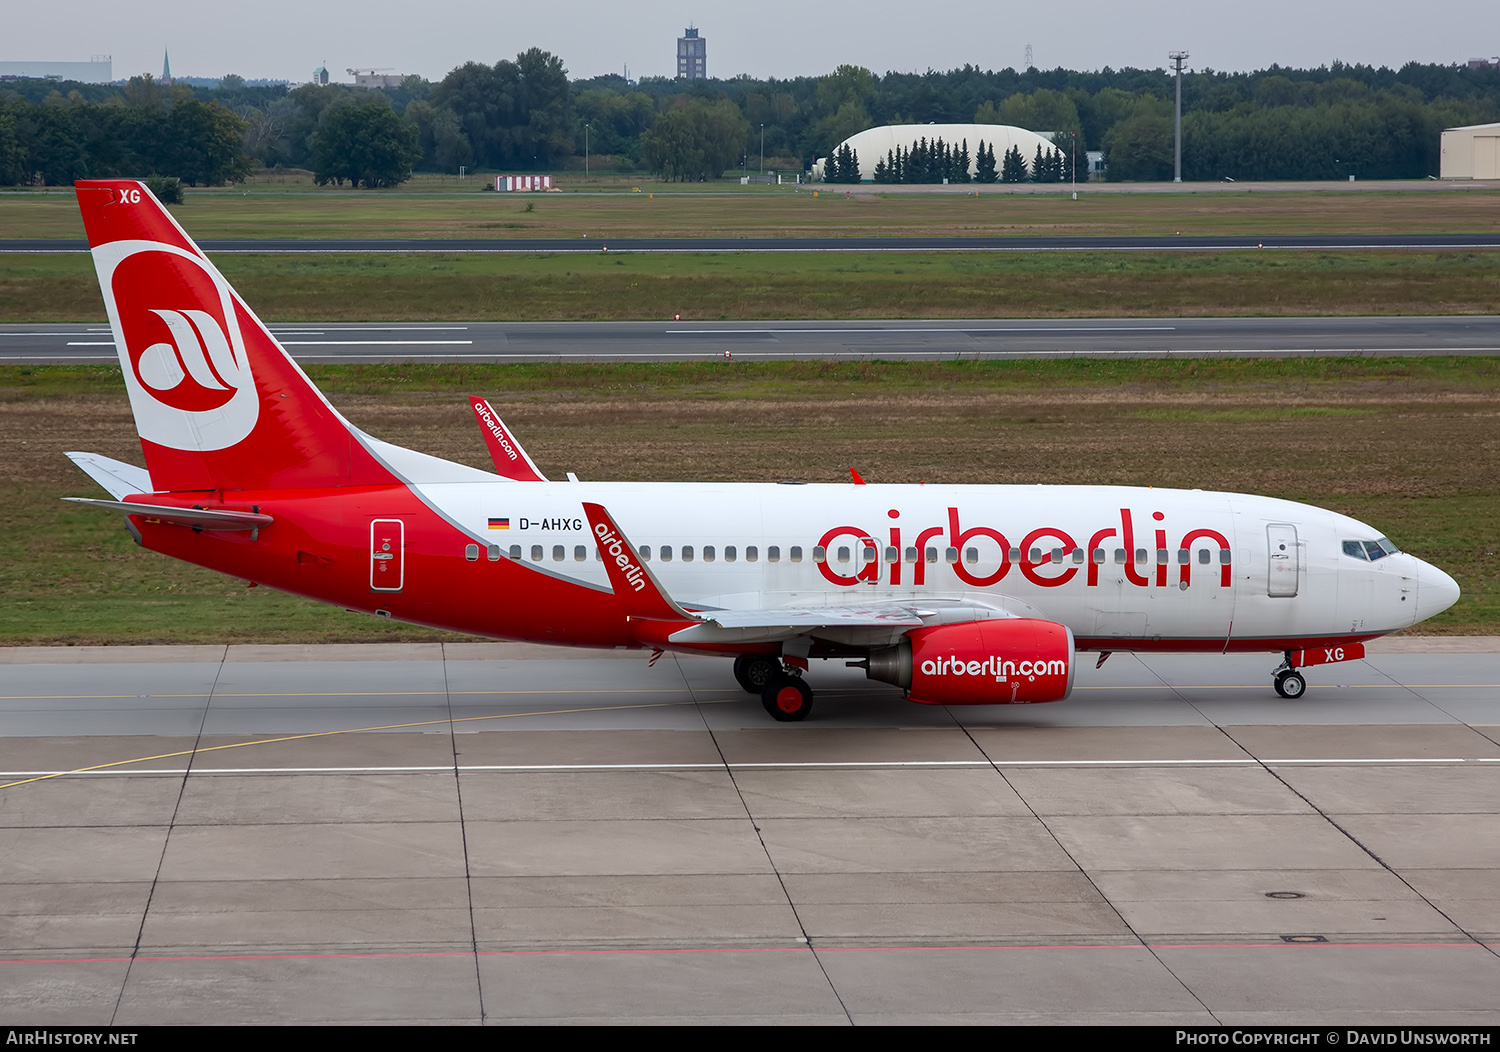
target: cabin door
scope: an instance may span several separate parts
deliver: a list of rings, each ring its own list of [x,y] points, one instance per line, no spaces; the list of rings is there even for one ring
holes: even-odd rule
[[[1269,524],[1267,530],[1269,555],[1268,592],[1269,597],[1296,597],[1299,587],[1299,554],[1296,526],[1288,524]]]

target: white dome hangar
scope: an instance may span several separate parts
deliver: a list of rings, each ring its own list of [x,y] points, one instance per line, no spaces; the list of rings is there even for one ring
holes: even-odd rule
[[[846,144],[858,155],[861,181],[873,181],[875,165],[898,147],[907,152],[924,138],[930,144],[941,138],[949,147],[957,148],[967,139],[970,163],[970,176],[974,176],[978,147],[981,140],[995,152],[997,170],[1006,152],[1018,145],[1022,158],[1030,166],[1040,145],[1044,155],[1058,148],[1043,135],[1014,126],[974,124],[883,125],[859,132],[833,147],[835,153]],[[826,157],[816,159],[812,171],[813,180],[823,179]]]

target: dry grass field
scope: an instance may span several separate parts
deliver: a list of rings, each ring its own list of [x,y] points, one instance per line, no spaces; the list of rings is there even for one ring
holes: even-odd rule
[[[679,314],[688,319],[781,319],[1494,314],[1500,312],[1500,253],[1470,252],[1238,252],[1196,254],[817,253],[538,255],[376,255],[292,256],[220,255],[215,261],[262,317],[272,321],[651,320]],[[0,322],[103,321],[105,312],[88,256],[0,255]]]
[[[354,421],[382,438],[481,467],[488,461],[462,395],[486,393],[553,477],[571,469],[586,479],[847,481],[851,465],[872,482],[1103,483],[1225,489],[1282,496],[1340,510],[1377,525],[1405,548],[1454,573],[1465,592],[1459,605],[1419,630],[1437,633],[1500,633],[1500,363],[1490,359],[1316,360],[1303,361],[719,364],[686,366],[348,366],[311,369],[313,377]],[[57,501],[62,495],[99,495],[61,454],[83,448],[139,463],[139,451],[117,370],[99,369],[0,369],[0,480],[8,497],[0,512],[9,552],[0,565],[0,644],[221,641],[297,642],[437,638],[438,634],[365,618],[244,585],[137,549],[113,516]]]

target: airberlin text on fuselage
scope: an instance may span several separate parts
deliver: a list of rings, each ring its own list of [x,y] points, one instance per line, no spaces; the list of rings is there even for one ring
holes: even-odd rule
[[[623,572],[625,577],[637,593],[646,587],[643,569],[633,561],[622,539],[604,523],[594,524],[594,530],[607,554]]]
[[[893,524],[889,529],[889,546],[897,550],[898,558],[886,561],[889,585],[901,585],[903,569],[910,569],[912,587],[927,583],[926,547],[946,535],[946,547],[959,551],[959,559],[950,566],[961,582],[974,587],[987,587],[1004,580],[1014,565],[1025,579],[1040,587],[1058,587],[1069,583],[1083,570],[1085,586],[1098,587],[1102,565],[1114,561],[1107,553],[1112,549],[1124,549],[1124,579],[1133,586],[1168,586],[1170,565],[1157,553],[1169,550],[1163,512],[1153,512],[1151,537],[1142,536],[1138,548],[1134,517],[1130,509],[1119,509],[1119,523],[1094,530],[1083,547],[1084,562],[1065,563],[1054,560],[1052,552],[1059,549],[1066,559],[1081,547],[1072,535],[1058,527],[1042,526],[1028,531],[1014,547],[1001,531],[987,526],[961,527],[959,508],[947,508],[948,525],[923,528],[906,543],[916,550],[916,561],[904,563],[899,554],[904,548],[901,527]],[[881,563],[858,552],[854,561],[861,566],[850,573],[842,573],[826,558],[817,565],[824,578],[838,587],[881,583]],[[1212,529],[1196,528],[1184,532],[1174,547],[1180,551],[1199,545],[1228,553],[1231,545],[1223,533]],[[853,526],[837,526],[825,532],[817,543],[826,550],[838,537],[852,537],[857,545],[877,551],[883,546],[872,532]],[[995,551],[987,544],[979,548],[981,562],[966,563],[965,551],[976,538],[988,539],[998,551],[998,565],[994,565]],[[1218,560],[1220,587],[1231,587],[1231,569],[1226,555]],[[1178,559],[1178,583],[1190,584],[1192,563]],[[1137,561],[1139,550],[1151,550],[1146,564]],[[887,514],[892,520],[899,519],[900,511],[892,508]],[[1030,557],[1034,548],[1040,549],[1037,560]]]

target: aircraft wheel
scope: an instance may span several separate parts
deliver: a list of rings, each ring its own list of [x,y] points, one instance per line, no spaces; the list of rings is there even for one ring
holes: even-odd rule
[[[801,678],[778,674],[767,683],[761,694],[763,707],[776,720],[782,722],[793,722],[805,719],[812,709],[813,691]]]
[[[1274,689],[1283,698],[1294,699],[1303,695],[1306,689],[1306,682],[1304,677],[1298,672],[1294,670],[1286,670],[1277,674],[1274,681]]]
[[[735,658],[733,669],[736,680],[747,693],[758,696],[762,694],[767,683],[780,673],[780,664],[775,658],[764,655],[742,655]]]

